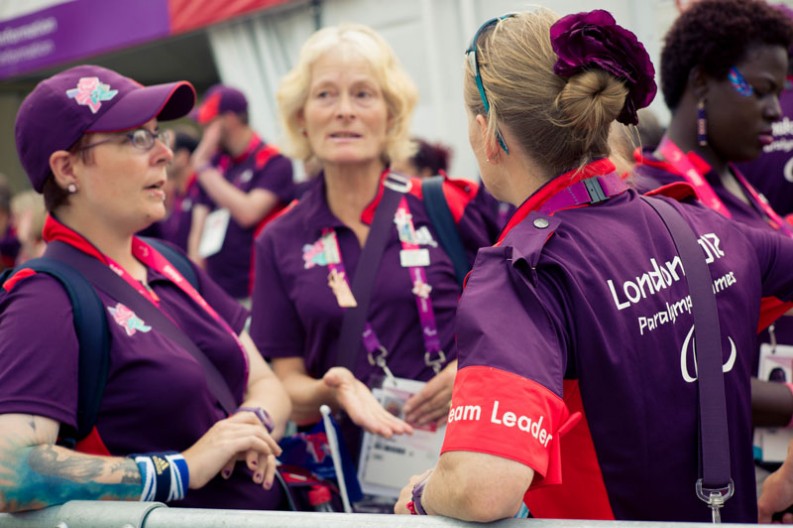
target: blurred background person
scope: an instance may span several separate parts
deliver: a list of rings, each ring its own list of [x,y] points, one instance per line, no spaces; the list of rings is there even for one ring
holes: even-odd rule
[[[192,154],[198,145],[198,140],[187,132],[177,130],[174,135],[172,150],[174,155],[173,160],[167,169],[168,177],[166,192],[166,204],[167,216],[161,223],[161,237],[186,252],[188,248],[188,240],[192,223],[193,207],[200,196],[196,175],[193,169],[191,158]]]
[[[450,147],[439,142],[431,143],[415,136],[412,140],[416,146],[416,150],[414,154],[408,158],[401,160],[396,160],[391,166],[392,170],[407,175],[417,177],[422,179],[437,175],[447,175],[449,166],[451,161],[452,151]]]
[[[11,208],[12,190],[8,179],[4,174],[0,173],[0,270],[14,266],[20,249],[20,243],[11,219]]]
[[[47,212],[42,196],[33,190],[27,190],[13,196],[11,203],[12,223],[20,244],[20,249],[16,261],[17,265],[22,264],[28,260],[42,256],[46,248],[46,244],[43,239],[43,230]]]
[[[188,245],[190,257],[205,268],[209,274],[225,291],[238,300],[249,302],[252,272],[252,249],[254,237],[265,221],[293,200],[294,192],[292,161],[280,154],[274,146],[265,142],[248,124],[248,100],[239,89],[223,85],[216,85],[208,90],[196,114],[197,121],[204,127],[202,139],[192,156],[192,163],[201,191],[201,198],[193,207],[193,218]]]

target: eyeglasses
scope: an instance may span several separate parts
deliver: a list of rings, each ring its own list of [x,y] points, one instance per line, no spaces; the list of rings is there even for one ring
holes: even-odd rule
[[[485,113],[489,113],[490,105],[487,98],[480,72],[479,64],[477,56],[477,42],[481,34],[492,25],[496,25],[503,20],[515,16],[514,12],[490,19],[481,25],[474,35],[472,40],[466,52],[470,67],[474,72],[474,79],[478,89]],[[508,154],[509,150],[504,141],[502,136],[498,130],[496,130],[496,137],[499,144],[504,151]]]
[[[169,129],[152,132],[145,128],[140,128],[126,133],[121,133],[131,144],[135,148],[144,151],[150,150],[158,139],[170,148],[173,140],[173,132]],[[84,146],[78,149],[80,151],[111,142],[116,141],[118,137],[113,137]]]

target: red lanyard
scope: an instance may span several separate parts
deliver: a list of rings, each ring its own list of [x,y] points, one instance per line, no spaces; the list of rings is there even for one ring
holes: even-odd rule
[[[425,345],[425,364],[438,373],[446,359],[440,343],[430,292],[432,288],[428,283],[425,266],[429,265],[428,250],[420,247],[406,198],[402,197],[394,219],[402,246],[401,256],[408,259],[417,258],[425,251],[427,257],[426,264],[406,265],[413,285],[412,293],[414,294],[422,328],[422,334]],[[323,235],[326,258],[330,272],[345,281],[349,291],[349,283],[335,231],[331,228],[324,228]],[[381,343],[371,324],[367,321],[362,336],[363,342],[369,356],[370,363],[380,366],[388,376],[393,377],[385,362],[385,357],[388,352]]]
[[[672,140],[665,136],[659,147],[659,151],[667,162],[687,181],[695,187],[698,196],[705,205],[728,218],[732,218],[731,214],[724,204],[718,197],[712,187],[696,169],[688,158]],[[766,201],[735,167],[731,164],[729,165],[736,179],[747,194],[752,206],[761,214],[765,216],[766,222],[774,229],[780,231],[789,237],[793,237],[793,231],[788,227],[786,222],[774,211]]]
[[[672,141],[668,137],[664,137],[660,144],[658,149],[667,163],[674,167],[678,174],[694,187],[698,197],[708,208],[712,209],[728,218],[732,218],[732,214],[718,197],[712,187],[694,166],[684,152]]]
[[[219,315],[184,277],[173,267],[169,261],[153,248],[135,236],[132,242],[132,255],[146,266],[160,273],[169,279],[204,310],[233,337],[245,360],[246,370],[246,378],[249,367],[247,355],[243,346],[237,335],[225,320]],[[159,299],[153,291],[147,288],[140,282],[136,280],[122,267],[110,258],[105,255],[108,266],[138,292],[159,308]]]

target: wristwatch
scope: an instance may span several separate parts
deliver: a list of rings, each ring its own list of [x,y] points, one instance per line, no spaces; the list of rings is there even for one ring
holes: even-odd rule
[[[275,424],[273,419],[267,411],[261,407],[252,407],[242,406],[244,407],[239,407],[237,412],[245,411],[254,413],[269,433],[273,432],[275,428]]]

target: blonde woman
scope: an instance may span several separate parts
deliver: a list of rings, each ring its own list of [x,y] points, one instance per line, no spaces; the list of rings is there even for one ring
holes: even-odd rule
[[[378,210],[390,161],[411,155],[410,122],[417,97],[416,89],[385,40],[369,28],[355,24],[321,29],[305,43],[295,68],[284,78],[278,93],[279,110],[295,159],[316,159],[323,170],[298,204],[266,227],[257,243],[251,335],[284,383],[294,403],[293,419],[300,425],[318,421],[320,405],[326,404],[348,416],[353,425],[347,432],[361,429],[387,437],[411,432],[414,426],[426,426],[446,417],[456,365],[453,325],[459,288],[450,259],[438,243],[438,237],[426,214],[419,183],[401,179],[405,194],[385,235],[385,246],[373,284],[364,337],[354,337],[354,363],[350,368],[337,366],[338,344],[344,313],[358,305],[350,287],[364,246],[370,243],[370,225]],[[464,244],[472,257],[477,247],[490,243],[490,234],[478,207],[479,187],[471,182],[446,183],[445,193]],[[404,421],[383,409],[370,392],[390,376],[428,383],[404,405]],[[408,262],[403,258],[408,245],[420,261]]]

